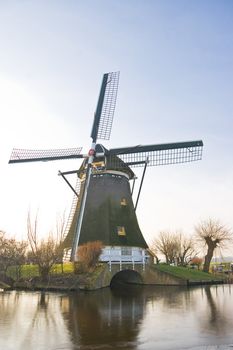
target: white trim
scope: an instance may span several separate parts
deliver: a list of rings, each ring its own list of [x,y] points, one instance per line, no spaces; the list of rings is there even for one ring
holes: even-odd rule
[[[146,249],[137,247],[114,246],[105,246],[102,251],[102,253],[99,259],[100,261],[105,262],[109,262],[111,266],[111,264],[117,263],[121,265],[123,263],[127,263],[136,264],[140,263],[144,265],[146,262],[147,258],[149,258],[149,256],[147,253]],[[122,255],[122,247],[124,251],[125,248],[131,249],[131,254],[126,254]]]
[[[118,175],[123,176],[127,178],[129,181],[129,176],[125,173],[120,171],[108,170],[102,170],[98,171],[92,173],[94,174],[107,174]]]

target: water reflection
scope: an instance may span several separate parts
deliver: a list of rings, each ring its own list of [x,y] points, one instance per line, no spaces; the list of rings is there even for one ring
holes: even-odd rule
[[[67,349],[72,348],[67,329],[62,316],[60,308],[60,298],[52,294],[16,292],[6,292],[0,294],[0,349],[9,350],[14,350],[23,349],[27,350],[36,349],[56,349],[58,345],[65,345]]]
[[[124,287],[121,291],[113,291],[106,289],[91,293],[90,292],[77,295],[69,298],[68,311],[67,309],[66,298],[63,298],[65,303],[65,312],[63,311],[64,318],[67,320],[67,324],[72,336],[82,347],[87,349],[97,347],[117,349],[119,347],[125,346],[129,349],[135,348],[137,339],[140,329],[140,324],[143,318],[143,314],[146,308],[146,300],[143,292],[143,288]]]
[[[9,350],[27,350],[86,349],[121,349],[154,350],[189,349],[196,346],[227,344],[233,343],[232,327],[233,323],[233,305],[231,286],[212,286],[190,288],[174,287],[123,287],[119,290],[105,289],[93,292],[65,294],[49,293],[0,292],[0,349]]]
[[[233,324],[229,321],[229,314],[226,309],[226,304],[224,298],[220,298],[222,293],[220,293],[220,297],[218,297],[218,293],[219,289],[218,287],[214,287],[206,286],[204,289],[207,303],[208,307],[206,311],[206,317],[203,317],[201,325],[202,331],[207,332],[207,331],[222,337],[230,331],[232,331]],[[228,292],[232,289],[227,286],[222,286],[221,292],[225,290],[223,289],[228,287]],[[222,294],[226,297],[227,292]]]

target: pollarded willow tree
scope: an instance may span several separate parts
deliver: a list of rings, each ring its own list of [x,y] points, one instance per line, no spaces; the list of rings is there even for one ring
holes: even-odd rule
[[[217,247],[221,249],[226,248],[229,244],[233,242],[233,235],[232,230],[223,225],[217,220],[212,219],[208,219],[199,223],[195,228],[197,239],[203,243],[207,248],[207,252],[205,256],[203,270],[205,272],[209,272],[210,263]]]

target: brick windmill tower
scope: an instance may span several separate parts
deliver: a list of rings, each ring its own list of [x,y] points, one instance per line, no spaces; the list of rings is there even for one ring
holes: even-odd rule
[[[81,154],[82,148],[53,150],[33,150],[13,149],[9,163],[44,161],[53,161],[51,160],[82,158],[83,161],[79,169],[59,173],[74,192],[74,199],[63,245],[65,256],[73,261],[77,259],[77,250],[79,245],[92,241],[101,240],[104,246],[100,260],[108,262],[133,263],[145,263],[147,256],[147,244],[139,227],[136,215],[136,209],[145,173],[147,167],[196,161],[201,159],[203,144],[201,140],[195,141],[128,147],[107,149],[97,141],[101,140],[109,140],[111,132],[117,94],[119,78],[119,72],[111,72],[103,75],[101,87],[91,133],[92,143],[88,154]],[[132,195],[135,181],[134,167],[144,167],[136,203],[133,203]],[[77,185],[74,189],[66,177],[70,174],[77,174]]]

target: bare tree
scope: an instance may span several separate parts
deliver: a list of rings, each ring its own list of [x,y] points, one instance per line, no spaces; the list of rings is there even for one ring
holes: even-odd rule
[[[226,244],[232,242],[233,238],[232,232],[230,229],[223,225],[217,220],[211,219],[203,221],[195,227],[196,234],[199,241],[203,243],[207,248],[207,252],[205,256],[203,270],[205,272],[209,272],[210,264],[212,258],[215,250],[217,248],[223,249],[222,248],[226,247]]]
[[[64,252],[62,246],[62,242],[64,241],[65,235],[66,222],[65,219],[65,213],[64,211],[62,216],[59,215],[57,218],[56,225],[56,238],[60,245],[59,249],[58,250],[58,255],[59,263],[61,264],[62,274],[64,271],[63,258],[63,254]]]
[[[27,234],[29,243],[34,261],[38,266],[40,275],[44,281],[46,281],[53,266],[57,263],[62,261],[62,256],[63,252],[61,248],[61,243],[63,239],[63,235],[64,225],[60,221],[59,225],[57,222],[57,231],[55,236],[51,231],[46,238],[39,240],[38,235],[38,218],[37,215],[33,223],[31,221],[30,214],[29,212],[27,220]]]
[[[15,266],[16,270],[17,278],[21,277],[20,276],[21,266],[25,261],[25,257],[26,253],[27,243],[23,241],[20,242],[13,238],[7,238],[4,231],[0,231],[0,271],[1,269],[5,276],[9,266]]]
[[[197,253],[195,249],[194,242],[193,238],[189,236],[185,236],[184,234],[180,232],[175,234],[176,239],[178,248],[177,257],[177,261],[178,265],[185,266],[197,255]]]
[[[154,240],[151,250],[153,251],[154,249],[164,255],[166,260],[166,263],[171,264],[169,263],[174,263],[176,258],[179,247],[178,248],[178,243],[175,236],[171,233],[168,231],[161,231],[159,234],[158,238]]]
[[[155,239],[152,245],[151,250],[156,252],[156,254],[160,253],[165,256],[166,262],[170,264],[172,263],[176,263],[179,265],[186,266],[192,259],[196,254],[192,237],[186,237],[182,232],[178,232],[172,233],[168,231],[161,231],[157,239]]]
[[[21,272],[23,264],[25,264],[26,258],[26,252],[28,245],[28,243],[24,241],[17,241],[14,239],[12,239],[10,243],[11,243],[11,248],[13,257],[12,261],[12,265],[15,267],[16,275],[16,279],[18,280],[21,276]]]
[[[5,275],[8,268],[11,265],[12,261],[12,251],[11,251],[9,246],[9,242],[5,235],[5,233],[4,231],[0,231],[0,271]]]

